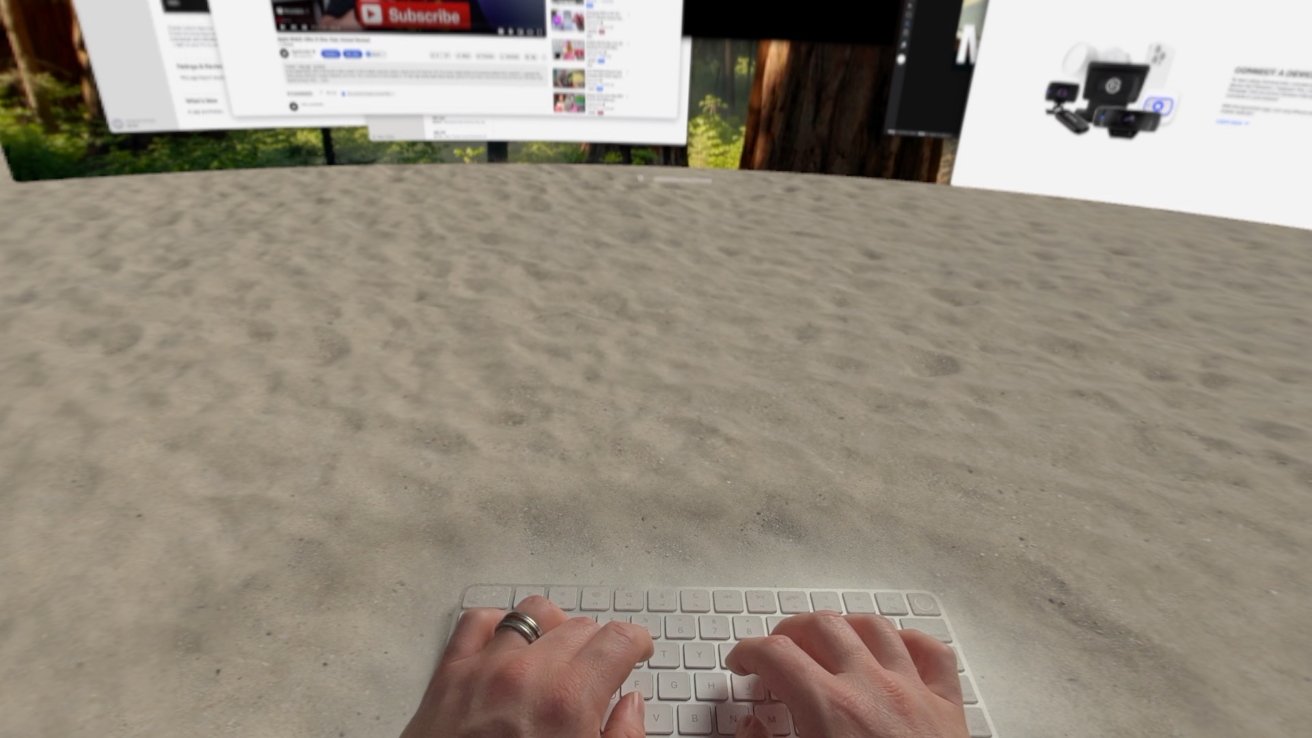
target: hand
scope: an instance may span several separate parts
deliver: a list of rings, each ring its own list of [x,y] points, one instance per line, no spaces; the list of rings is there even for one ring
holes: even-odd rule
[[[898,630],[884,617],[824,612],[792,616],[781,622],[768,637],[744,639],[730,653],[725,662],[736,675],[759,674],[764,686],[775,693],[789,709],[798,735],[831,738],[966,738],[968,734],[955,656],[950,647],[917,630]]]
[[[615,738],[645,738],[643,701],[628,696],[616,705],[604,734],[600,725],[610,700],[638,663],[651,658],[655,648],[645,627],[615,621],[602,626],[587,617],[570,618],[552,602],[538,595],[524,599],[515,609],[535,619],[544,635],[532,644],[514,630],[494,631],[506,611],[483,608],[466,611],[456,628],[419,707],[401,738],[536,738],[540,737]]]

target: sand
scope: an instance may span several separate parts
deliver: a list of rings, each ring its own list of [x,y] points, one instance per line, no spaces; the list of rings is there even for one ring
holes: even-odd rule
[[[1312,233],[1193,216],[894,182],[747,172],[674,172],[649,168],[455,165],[183,174],[4,186],[0,201],[0,705],[0,736],[396,736],[418,702],[465,584],[523,582],[927,588],[942,595],[1001,736],[1290,736],[1312,725],[1308,546],[1312,477]],[[656,175],[706,178],[706,182],[653,182]]]

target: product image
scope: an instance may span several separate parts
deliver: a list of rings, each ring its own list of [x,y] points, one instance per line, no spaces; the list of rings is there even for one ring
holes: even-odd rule
[[[1073,133],[1080,134],[1086,133],[1090,129],[1090,124],[1075,113],[1065,109],[1064,105],[1077,99],[1079,92],[1079,85],[1070,83],[1054,82],[1049,85],[1046,100],[1054,103],[1054,107],[1048,111],[1053,116]]]
[[[1161,118],[1160,114],[1148,111],[1131,110],[1119,107],[1104,106],[1097,109],[1094,116],[1093,124],[1098,127],[1108,129],[1111,137],[1132,139],[1142,132],[1152,132],[1158,129]]]
[[[1054,81],[1049,84],[1045,99],[1054,106],[1045,111],[1075,135],[1085,134],[1093,127],[1106,128],[1113,139],[1133,139],[1141,132],[1153,132],[1172,119],[1178,103],[1174,95],[1158,91],[1168,76],[1174,53],[1170,47],[1160,43],[1149,45],[1146,64],[1133,64],[1128,54],[1116,46],[1099,51],[1091,44],[1082,42],[1073,46],[1067,53],[1061,65],[1065,73],[1084,80],[1082,90],[1085,107],[1075,110],[1066,109],[1067,104],[1074,105],[1080,97],[1081,85],[1074,82]],[[1136,106],[1147,87],[1154,90],[1140,106]],[[1148,87],[1150,78],[1154,86]]]

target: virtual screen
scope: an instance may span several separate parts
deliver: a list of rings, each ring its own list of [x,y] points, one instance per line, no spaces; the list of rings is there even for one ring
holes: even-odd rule
[[[435,0],[281,0],[272,0],[275,27],[280,31],[317,31],[328,32],[351,31],[399,31],[542,36],[547,31],[543,0],[469,0],[465,2],[439,2]],[[553,16],[559,18],[563,12],[553,9]]]

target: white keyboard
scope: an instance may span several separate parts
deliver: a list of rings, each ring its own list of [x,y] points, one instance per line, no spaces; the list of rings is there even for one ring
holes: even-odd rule
[[[994,738],[992,723],[961,652],[960,645],[936,597],[921,591],[830,590],[721,587],[637,588],[573,585],[472,585],[465,590],[461,610],[484,607],[506,609],[532,595],[544,595],[572,617],[588,616],[601,623],[617,619],[647,627],[656,648],[651,659],[638,666],[611,700],[605,719],[621,696],[639,690],[645,701],[646,729],[649,736],[733,736],[742,717],[753,713],[777,736],[798,736],[786,706],[761,685],[759,677],[732,675],[724,660],[739,639],[765,636],[789,615],[826,610],[847,614],[869,613],[883,615],[900,628],[918,629],[952,646],[956,657],[971,738]]]

